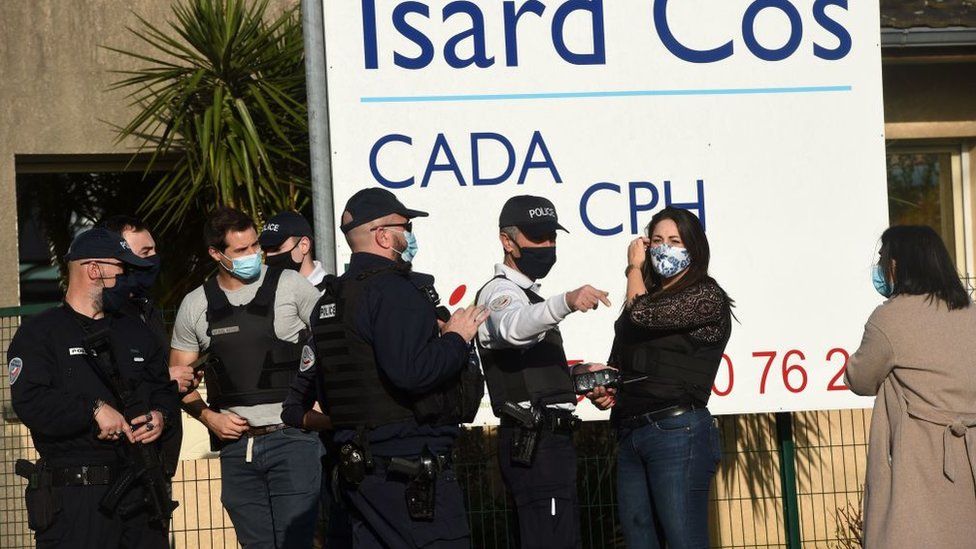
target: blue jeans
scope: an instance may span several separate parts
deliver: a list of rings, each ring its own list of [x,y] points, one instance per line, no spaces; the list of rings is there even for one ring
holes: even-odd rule
[[[631,429],[621,428],[618,433],[617,483],[619,516],[626,544],[629,549],[658,549],[666,546],[670,549],[696,549],[709,547],[708,504],[710,485],[720,459],[719,435],[711,415],[705,408]]]
[[[246,549],[307,548],[312,545],[321,485],[320,459],[324,449],[316,433],[307,433],[291,427],[254,438],[245,436],[224,446],[220,453],[222,473],[222,502],[229,514],[241,546]],[[248,443],[252,445],[248,461]]]

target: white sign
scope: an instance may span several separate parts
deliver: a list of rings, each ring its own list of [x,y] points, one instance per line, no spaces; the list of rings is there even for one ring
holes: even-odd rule
[[[627,245],[665,204],[690,209],[705,223],[712,250],[711,273],[736,301],[733,335],[713,389],[710,409],[719,413],[864,407],[871,403],[843,388],[843,367],[860,340],[865,319],[880,301],[869,280],[877,239],[887,223],[878,0],[521,0],[467,1],[332,0],[324,3],[334,190],[337,220],[347,199],[359,189],[380,185],[391,190],[409,207],[431,212],[414,223],[420,249],[414,268],[436,275],[438,292],[452,305],[468,305],[502,258],[497,229],[500,207],[511,196],[530,193],[551,199],[569,233],[559,235],[558,263],[543,283],[544,296],[589,284],[610,291],[614,307],[568,317],[561,326],[569,359],[602,362],[607,358],[624,295]],[[347,262],[351,251],[341,239],[337,244],[340,266]],[[602,417],[586,402],[579,408],[585,417]]]

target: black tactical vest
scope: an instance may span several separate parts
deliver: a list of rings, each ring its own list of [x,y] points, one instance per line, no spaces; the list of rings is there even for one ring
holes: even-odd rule
[[[505,402],[528,402],[538,406],[561,403],[576,403],[576,398],[563,346],[563,340],[557,327],[549,330],[540,342],[528,348],[487,349],[478,339],[478,348],[487,382],[493,410],[496,416],[500,417],[500,411]],[[542,303],[544,299],[531,291],[522,289],[531,304]],[[484,287],[478,293],[477,302]],[[495,278],[506,278],[501,274]]]
[[[283,402],[288,393],[290,384],[297,370],[305,337],[299,337],[299,342],[291,343],[278,339],[274,329],[274,311],[276,291],[282,270],[268,268],[261,286],[250,303],[239,306],[231,305],[214,276],[203,285],[207,301],[208,335],[211,341],[207,351],[220,360],[205,372],[209,404],[213,407],[222,408]]]
[[[654,393],[655,385],[662,379],[669,380],[681,384],[693,403],[704,405],[709,399],[713,382],[722,359],[722,354],[725,344],[704,346],[693,342],[689,336],[684,333],[674,333],[630,345],[622,345],[618,351],[619,365],[625,377],[649,376],[647,380],[631,383],[619,389],[625,393],[637,395]]]
[[[360,297],[369,284],[382,282],[382,278],[388,276],[407,276],[434,307],[439,301],[430,276],[405,273],[392,267],[364,272],[343,278],[329,277],[325,292],[313,312],[312,331],[317,353],[316,362],[321,371],[327,411],[335,428],[344,429],[364,427],[369,429],[414,418],[419,424],[448,425],[472,420],[483,395],[483,379],[477,366],[464,368],[458,378],[425,395],[411,396],[393,386],[377,366],[372,346],[361,338],[355,330],[354,315],[360,308]],[[436,334],[436,327],[432,326],[432,334]]]

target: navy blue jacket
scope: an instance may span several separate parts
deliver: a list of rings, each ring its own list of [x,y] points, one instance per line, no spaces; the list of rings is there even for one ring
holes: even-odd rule
[[[406,392],[419,395],[426,393],[458,375],[468,361],[468,345],[456,332],[439,336],[434,306],[416,287],[433,284],[433,276],[412,272],[409,278],[398,276],[385,276],[368,286],[361,295],[360,306],[354,317],[356,333],[373,346],[376,364],[393,385]],[[369,433],[370,451],[379,456],[410,456],[419,454],[425,445],[436,451],[448,451],[460,431],[457,425],[436,427],[418,424],[412,420],[376,428]],[[317,368],[313,365],[298,374],[293,383],[291,392],[284,404],[282,419],[287,424],[300,426],[303,415],[317,399],[325,410]],[[394,266],[394,261],[368,253],[353,253],[347,270],[340,279],[357,276],[360,272]],[[335,433],[335,441],[340,444],[352,439],[355,434],[353,430],[340,430]]]
[[[10,377],[12,406],[19,417],[29,429],[37,451],[54,466],[113,465],[121,461],[121,442],[97,440],[97,426],[92,415],[95,402],[100,398],[122,412],[111,390],[96,373],[84,353],[83,342],[86,335],[108,327],[120,375],[135,385],[137,393],[151,409],[157,409],[167,414],[171,422],[179,421],[179,397],[166,368],[165,351],[142,321],[125,315],[94,320],[74,312],[65,304],[34,316],[20,326],[9,346],[7,356],[14,367]]]

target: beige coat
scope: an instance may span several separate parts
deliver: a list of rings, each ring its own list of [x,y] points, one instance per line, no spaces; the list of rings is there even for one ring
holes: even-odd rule
[[[865,547],[869,549],[937,549],[976,548],[976,377],[976,306],[949,312],[942,302],[927,303],[924,296],[897,296],[877,308],[868,321],[860,348],[850,359],[845,378],[850,389],[860,395],[877,395],[871,425],[864,504]]]

